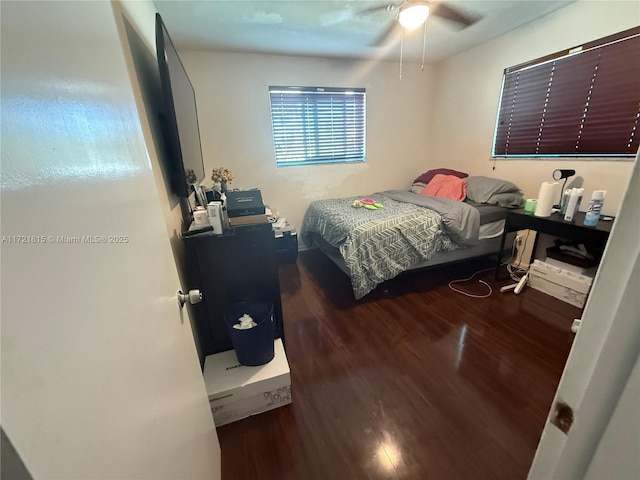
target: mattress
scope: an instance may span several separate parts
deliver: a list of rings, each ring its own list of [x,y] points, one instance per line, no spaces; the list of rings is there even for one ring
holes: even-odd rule
[[[480,225],[478,239],[481,240],[499,237],[503,233],[507,209],[496,205],[480,204],[466,200],[465,202],[477,209],[480,215]]]
[[[481,240],[487,239],[494,238],[501,236],[504,230],[505,220],[498,220],[490,223],[481,224],[479,228],[479,234],[478,239]]]
[[[464,202],[472,206],[477,209],[480,214],[480,226],[502,220],[506,219],[507,209],[496,205],[482,204],[477,203],[473,202],[467,201]]]

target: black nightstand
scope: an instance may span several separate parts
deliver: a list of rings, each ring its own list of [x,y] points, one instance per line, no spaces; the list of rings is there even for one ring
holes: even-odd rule
[[[224,321],[224,311],[229,304],[240,301],[265,300],[273,303],[275,327],[275,338],[282,338],[284,344],[284,332],[278,270],[273,246],[274,238],[271,223],[238,226],[226,231],[223,235],[214,235],[210,232],[191,236],[184,238],[191,273],[190,288],[199,288],[203,295],[203,301],[192,308],[197,314],[197,323],[203,344],[204,356],[224,351],[231,350],[233,346]]]
[[[274,249],[276,258],[276,262],[280,265],[283,264],[296,263],[298,252],[298,236],[296,230],[287,223],[279,228],[273,225],[274,243]]]

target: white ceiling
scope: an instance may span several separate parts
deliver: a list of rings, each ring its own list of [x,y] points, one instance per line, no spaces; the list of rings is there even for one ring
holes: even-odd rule
[[[211,0],[155,0],[155,4],[169,31],[173,41],[179,49],[249,52],[345,58],[376,58],[399,59],[399,28],[385,45],[378,47],[369,46],[394,18],[393,12],[383,11],[372,14],[359,14],[360,10],[388,3],[384,1],[327,0],[323,1],[301,0],[274,0],[256,1],[234,0],[217,1]],[[433,16],[427,20],[427,38],[426,63],[435,63],[542,17],[574,1],[539,0],[535,1],[517,0],[486,1],[482,0],[445,0],[448,5],[482,17],[479,22],[463,30],[443,19]],[[422,59],[423,30],[419,30],[405,33],[404,60],[418,62]]]

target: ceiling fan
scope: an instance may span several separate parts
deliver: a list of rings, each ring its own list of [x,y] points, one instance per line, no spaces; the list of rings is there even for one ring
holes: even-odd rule
[[[430,15],[436,16],[452,22],[462,28],[466,28],[480,20],[480,16],[475,16],[448,5],[442,1],[436,1],[404,0],[401,2],[381,5],[362,10],[358,13],[363,14],[370,14],[382,11],[393,12],[394,18],[388,26],[371,44],[373,46],[379,46],[385,43],[392,34],[395,29],[401,27],[408,30],[414,29],[424,24]]]

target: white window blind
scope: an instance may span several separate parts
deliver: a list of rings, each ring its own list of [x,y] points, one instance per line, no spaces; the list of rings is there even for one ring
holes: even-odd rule
[[[493,153],[494,157],[568,156],[575,157],[633,157],[638,149],[640,135],[640,28],[635,28],[570,49],[519,65],[505,69],[500,107],[498,112]]]
[[[362,162],[366,159],[365,96],[365,88],[294,87],[270,86],[269,90],[276,165],[281,166],[320,163],[341,163]]]

